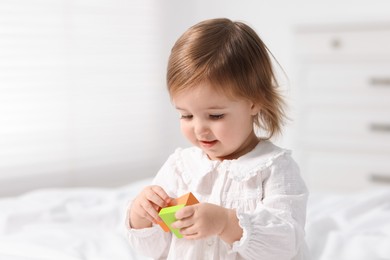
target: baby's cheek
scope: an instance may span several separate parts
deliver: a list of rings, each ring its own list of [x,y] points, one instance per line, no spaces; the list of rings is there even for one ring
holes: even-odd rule
[[[191,128],[188,124],[185,123],[181,123],[181,131],[184,136],[192,143],[194,142],[194,134],[192,130],[192,126]]]

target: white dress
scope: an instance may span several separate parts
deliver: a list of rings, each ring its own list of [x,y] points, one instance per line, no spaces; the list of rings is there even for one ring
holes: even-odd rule
[[[155,177],[154,184],[162,186],[171,197],[178,197],[191,191],[199,201],[236,209],[239,224],[243,229],[243,237],[231,245],[227,244],[216,236],[201,240],[193,240],[179,239],[170,233],[166,233],[157,225],[150,228],[140,229],[134,229],[128,227],[129,240],[132,247],[142,254],[157,259],[233,259],[296,260],[306,259],[307,255],[304,239],[304,230],[308,192],[299,172],[299,168],[291,156],[290,151],[278,147],[267,141],[261,141],[252,151],[235,160],[214,161],[209,159],[203,151],[196,147],[176,150],[169,158]]]

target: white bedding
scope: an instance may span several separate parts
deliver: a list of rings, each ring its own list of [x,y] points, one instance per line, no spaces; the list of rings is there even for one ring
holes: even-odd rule
[[[306,229],[306,239],[310,249],[313,260],[390,260],[390,188],[382,189],[346,195],[336,194],[312,194],[309,198],[308,211]]]
[[[102,260],[147,259],[138,255],[128,246],[124,225],[125,210],[129,199],[134,197],[143,186],[150,184],[151,179],[145,179],[120,188],[110,189],[88,188],[54,189],[39,190],[16,197],[0,199],[0,260]],[[390,189],[380,190],[348,195],[334,194],[311,194],[308,205],[307,228],[307,241],[313,260],[390,260]]]
[[[143,180],[124,187],[114,189],[84,188],[41,190],[28,193],[18,197],[0,199],[0,260],[80,260],[86,260],[145,259],[133,252],[127,243],[124,222],[126,205],[130,199],[136,195],[143,186],[150,184],[150,180]]]

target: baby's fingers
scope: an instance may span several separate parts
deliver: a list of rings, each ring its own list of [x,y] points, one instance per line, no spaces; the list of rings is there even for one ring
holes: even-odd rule
[[[146,194],[145,192],[146,199],[150,201],[161,208],[167,206],[171,199],[170,198],[164,190],[164,189],[159,186],[150,186],[150,189],[147,189]]]
[[[184,219],[178,220],[174,222],[171,226],[173,228],[181,229],[186,228],[188,228],[194,225],[194,219],[192,218],[186,218]]]
[[[160,218],[158,214],[158,207],[154,206],[153,204],[148,201],[144,201],[140,206],[141,206],[144,212],[144,213],[143,217],[150,221],[154,223],[156,223],[156,220],[160,220]]]
[[[155,220],[160,221],[161,220],[158,215],[158,211],[162,208],[167,206],[170,200],[170,198],[164,190],[164,189],[159,186],[155,185],[154,186],[150,186],[145,189],[143,193],[144,195],[145,200],[142,201],[140,206],[142,207],[147,216],[144,217],[148,219],[148,220],[155,223],[157,221]]]
[[[175,217],[180,220],[181,219],[188,218],[194,215],[196,209],[196,205],[192,205],[183,208],[176,212]]]

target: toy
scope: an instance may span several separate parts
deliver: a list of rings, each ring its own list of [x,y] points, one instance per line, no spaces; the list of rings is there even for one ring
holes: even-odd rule
[[[179,231],[180,230],[171,227],[171,224],[175,222],[176,221],[175,214],[177,211],[186,206],[183,204],[180,205],[172,206],[161,209],[161,210],[159,213],[159,215],[168,229],[169,232],[169,230],[179,238],[182,238],[182,236]],[[166,231],[166,229],[164,226],[164,230]]]
[[[174,234],[179,238],[183,238],[178,229],[171,228],[171,224],[176,221],[175,214],[178,210],[186,206],[195,204],[199,202],[191,192],[173,200],[169,203],[168,207],[162,208],[159,212],[159,216],[163,220],[158,222],[158,223],[165,232],[169,232],[170,231]]]

